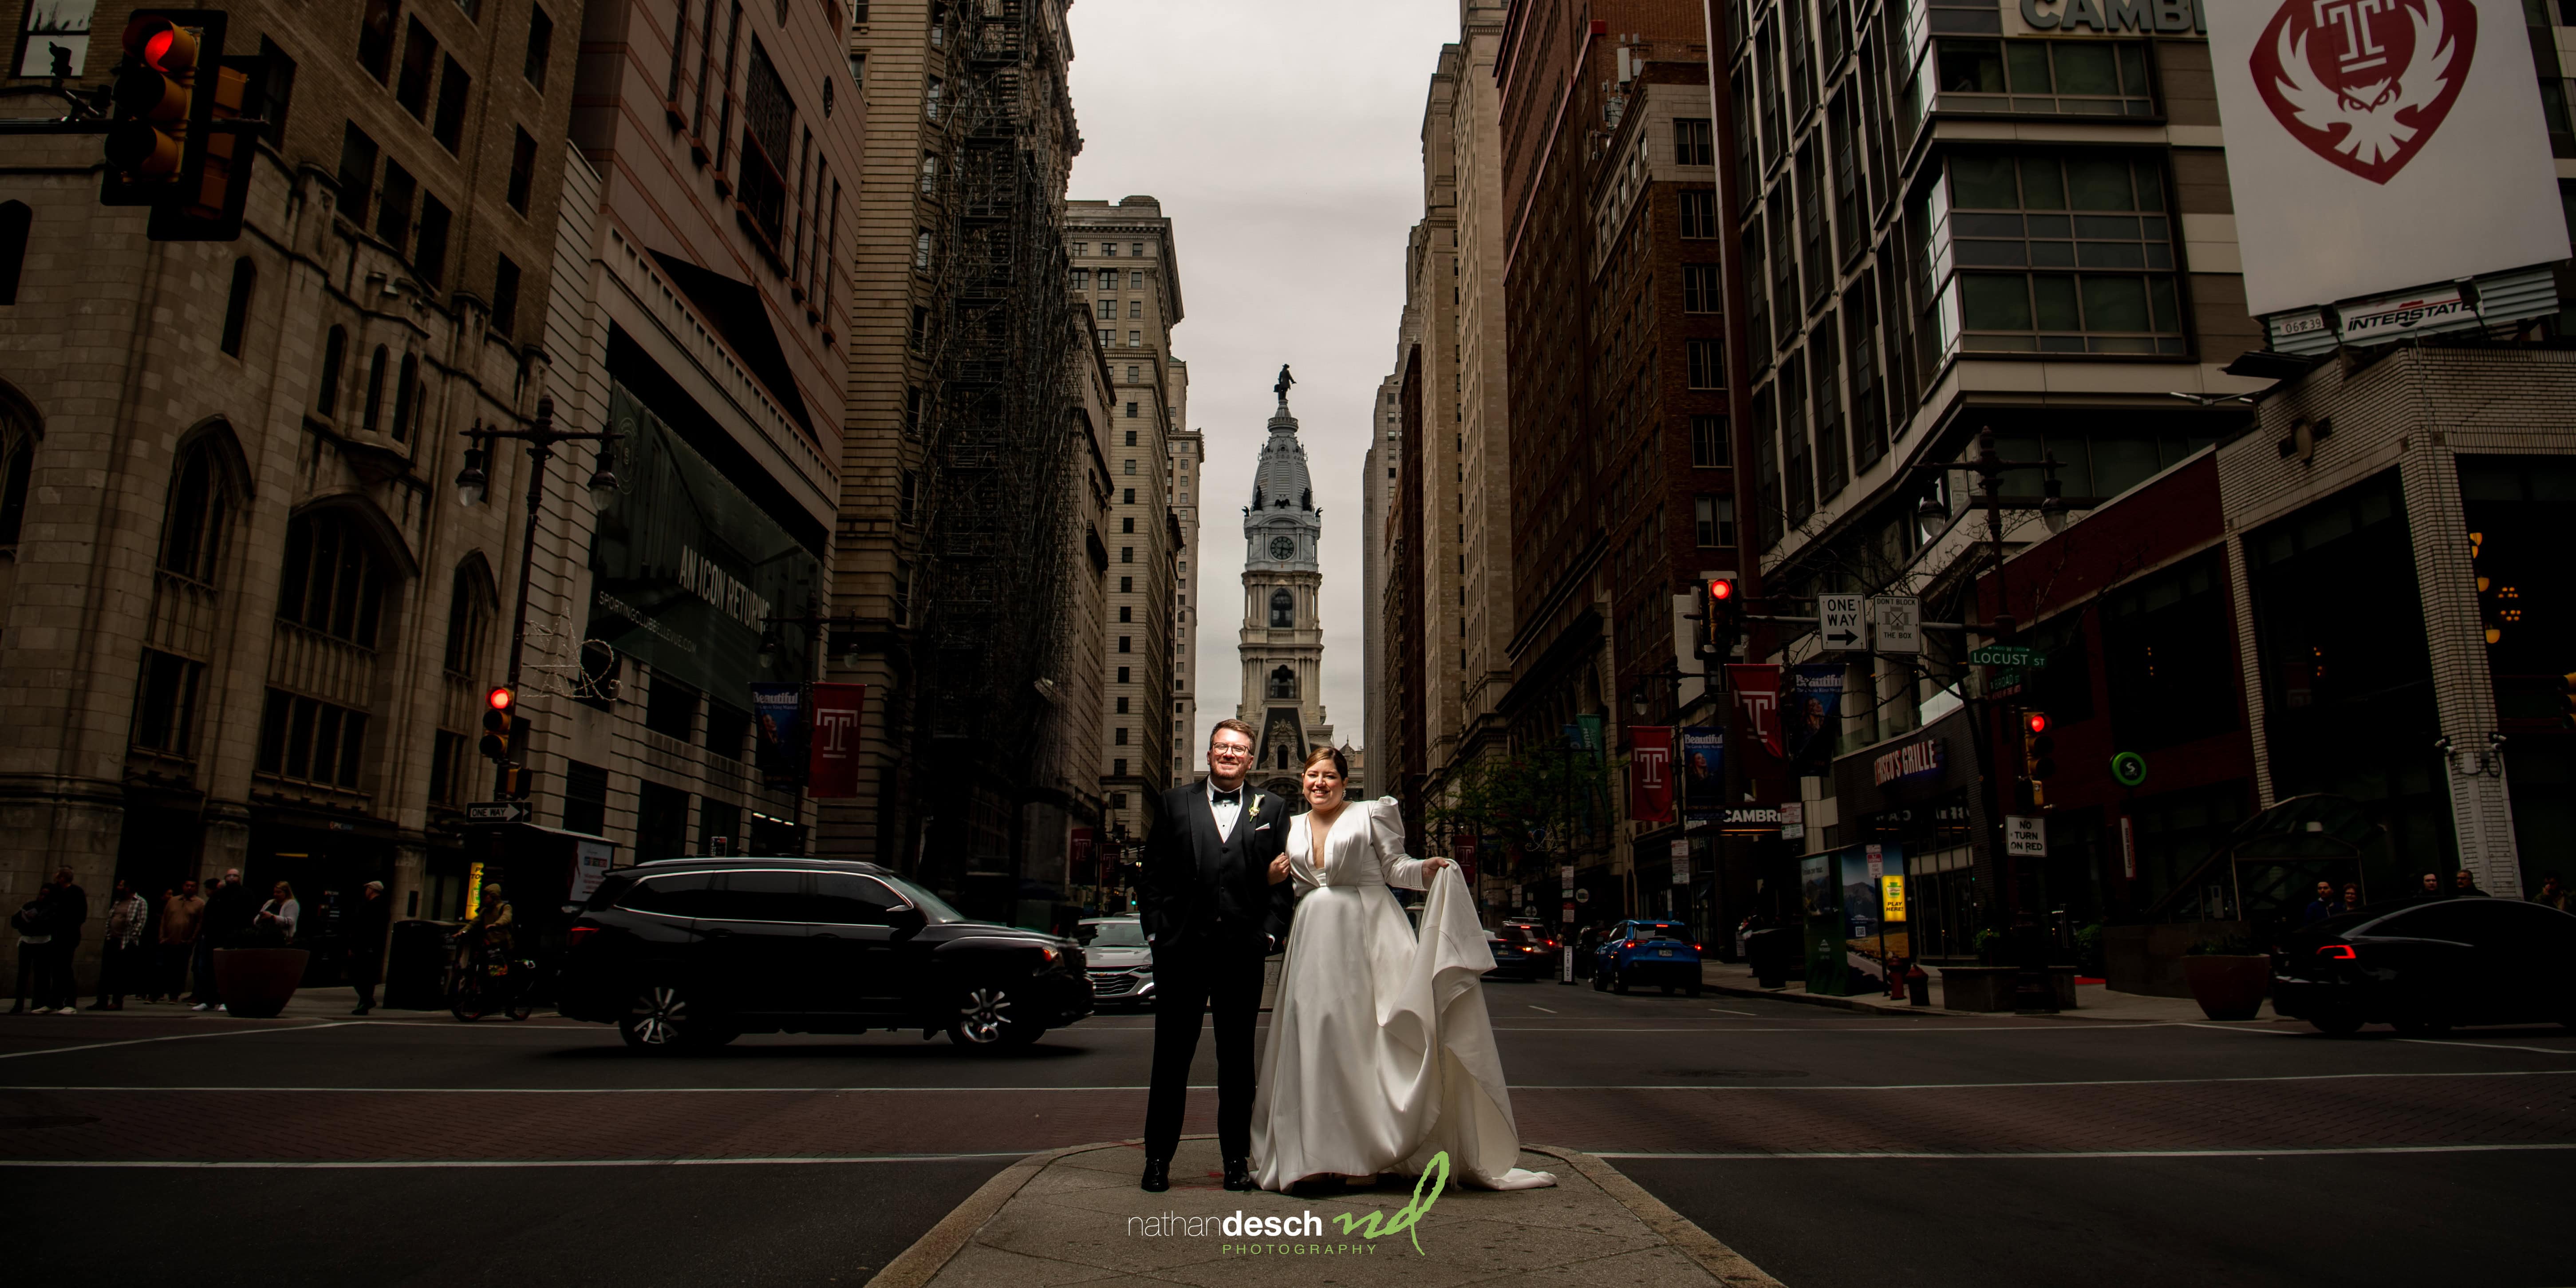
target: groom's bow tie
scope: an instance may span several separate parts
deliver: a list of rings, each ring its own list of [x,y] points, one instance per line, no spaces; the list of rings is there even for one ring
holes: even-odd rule
[[[1212,794],[1213,804],[1241,805],[1241,793],[1239,789],[1233,791],[1217,791]]]

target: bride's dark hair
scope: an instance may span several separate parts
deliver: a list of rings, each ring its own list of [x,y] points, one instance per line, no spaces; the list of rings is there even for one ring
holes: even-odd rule
[[[1330,745],[1324,745],[1311,750],[1305,759],[1303,768],[1310,768],[1319,762],[1328,759],[1333,763],[1337,776],[1347,781],[1349,774],[1346,758],[1338,748]]]

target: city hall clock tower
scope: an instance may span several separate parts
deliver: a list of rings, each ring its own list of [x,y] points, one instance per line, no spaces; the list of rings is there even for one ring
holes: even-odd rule
[[[1285,366],[1275,387],[1279,400],[1257,468],[1250,504],[1245,508],[1244,616],[1240,635],[1241,685],[1237,716],[1257,729],[1252,781],[1293,801],[1299,800],[1298,775],[1309,748],[1332,742],[1332,730],[1320,700],[1321,629],[1319,616],[1321,515],[1314,505],[1308,467],[1286,395],[1292,381]]]

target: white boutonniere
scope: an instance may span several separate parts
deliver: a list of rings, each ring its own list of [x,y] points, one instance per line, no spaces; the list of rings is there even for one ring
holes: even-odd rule
[[[1257,818],[1259,813],[1259,795],[1251,795],[1247,805],[1248,815],[1253,818]]]

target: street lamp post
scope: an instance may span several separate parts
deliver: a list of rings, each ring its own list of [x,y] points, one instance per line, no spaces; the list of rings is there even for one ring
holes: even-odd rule
[[[468,440],[464,465],[453,482],[461,504],[470,507],[483,502],[490,485],[485,466],[491,461],[492,442],[503,439],[525,442],[530,462],[522,551],[518,573],[512,637],[505,682],[515,699],[522,672],[535,544],[548,464],[558,443],[587,440],[602,444],[589,486],[595,497],[617,488],[612,443],[622,436],[615,431],[567,431],[554,428],[552,398],[539,397],[533,422],[526,429],[505,429],[477,424],[463,433]],[[523,733],[514,737],[507,758],[495,771],[495,799],[513,799],[524,795],[524,777],[513,783],[510,770],[519,766],[524,754]]]

